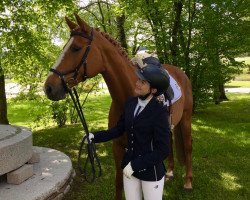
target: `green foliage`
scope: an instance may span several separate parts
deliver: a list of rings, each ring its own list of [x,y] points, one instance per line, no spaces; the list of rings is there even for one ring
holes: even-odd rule
[[[240,73],[244,67],[243,62],[235,61],[234,57],[245,52],[249,52],[250,43],[249,38],[244,36],[249,35],[249,6],[249,2],[244,0],[242,1],[229,1],[231,0],[222,1],[218,0],[214,1],[200,0],[202,1],[165,1],[137,0],[139,1],[124,0],[127,4],[127,11],[129,17],[132,14],[137,16],[136,21],[138,22],[143,21],[147,30],[144,35],[151,34],[153,40],[148,40],[149,44],[138,40],[138,43],[146,46],[157,53],[161,61],[166,63],[173,64],[183,69],[191,80],[193,88],[194,98],[195,105],[199,105],[209,101],[213,101],[214,97],[219,91],[219,87],[235,77],[235,75]]]
[[[23,95],[21,99],[19,96],[17,98],[13,98],[9,100],[8,101],[8,118],[10,118],[10,124],[20,125],[23,126],[27,126],[33,129],[45,128],[54,125],[56,125],[52,123],[52,117],[51,110],[48,105],[49,105],[50,101],[46,98],[42,98],[42,97],[34,99],[30,99],[24,98],[24,96]]]
[[[66,124],[67,119],[68,101],[65,101],[61,100],[63,101],[53,102],[52,101],[51,107],[52,111],[53,119],[57,124],[60,128],[61,127]]]
[[[191,80],[194,94],[195,105],[201,104],[212,101],[220,86],[233,79],[235,75],[242,72],[244,64],[233,58],[249,51],[250,43],[249,36],[249,4],[248,0],[223,1],[219,0],[211,1],[206,0],[172,1],[163,0],[159,1],[147,0],[91,1],[84,6],[78,7],[79,2],[74,0],[44,1],[40,0],[34,1],[10,1],[4,0],[0,7],[0,42],[1,66],[6,76],[13,78],[19,83],[33,89],[30,93],[35,93],[44,81],[45,77],[61,51],[61,46],[54,41],[60,41],[60,44],[64,44],[69,34],[64,19],[65,14],[71,17],[76,10],[92,27],[100,27],[102,31],[108,32],[116,39],[119,35],[119,28],[124,28],[128,47],[129,55],[134,55],[137,45],[145,46],[151,51],[157,53],[161,61],[169,64],[173,64],[183,69]],[[124,15],[126,18],[124,27],[119,27],[117,18]]]
[[[83,16],[88,21],[91,26],[100,28],[101,30],[114,36],[116,36],[117,35],[116,28],[115,29],[116,24],[115,20],[117,15],[120,11],[115,3],[112,3],[108,1],[98,1],[94,2],[88,3],[90,4],[79,8],[79,14]]]
[[[80,123],[77,113],[74,109],[73,104],[70,98],[68,96],[65,100],[57,102],[53,102],[49,100],[45,97],[41,96],[39,98],[31,99],[26,97],[23,93],[22,95],[8,100],[8,116],[11,120],[10,121],[11,124],[21,125],[30,127],[35,130],[47,128],[52,126],[56,126],[61,127],[66,124],[71,124]],[[111,100],[109,94],[105,94],[100,91],[98,92],[93,92],[85,99],[87,94],[83,93],[80,97],[80,103],[82,104],[84,113],[87,121],[91,121],[90,125],[94,130],[105,127],[107,123],[108,113],[109,107]],[[105,109],[104,111],[100,110],[99,107]]]
[[[33,91],[34,92],[30,91],[27,93],[22,91],[15,97],[15,101],[30,100],[38,100],[40,97],[40,95],[38,95]]]
[[[58,28],[57,28],[62,17],[69,9],[74,10],[74,1],[36,1],[31,1],[3,1],[0,8],[4,11],[0,15],[0,30],[1,62],[4,69],[4,73],[10,77],[14,78],[19,83],[26,86],[29,85],[33,90],[37,88],[39,84],[48,72],[48,70],[57,57],[55,57],[59,52],[61,48],[51,42],[58,36]]]

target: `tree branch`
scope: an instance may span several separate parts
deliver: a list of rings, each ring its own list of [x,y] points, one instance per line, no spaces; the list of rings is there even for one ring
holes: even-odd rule
[[[181,1],[175,2],[174,3],[175,17],[172,31],[171,35],[172,39],[172,42],[170,46],[171,47],[171,51],[173,59],[173,64],[176,65],[177,65],[177,61],[176,59],[178,47],[177,49],[178,42],[177,40],[178,30],[180,29],[181,19],[180,19],[182,11],[183,5],[182,0]]]
[[[96,2],[92,2],[87,5],[83,7],[80,7],[78,11],[79,13],[80,10],[87,9],[92,6],[96,4],[98,4],[102,3],[108,5],[113,5],[105,1],[98,1]]]

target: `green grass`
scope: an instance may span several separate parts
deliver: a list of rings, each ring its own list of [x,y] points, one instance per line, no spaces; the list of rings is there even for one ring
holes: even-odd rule
[[[20,100],[22,101],[10,100],[8,102],[8,118],[10,119],[10,123],[13,124],[17,125],[26,126],[33,128],[34,126],[34,121],[35,123],[38,119],[40,115],[41,116],[49,111],[49,104],[48,100],[44,99],[41,99],[37,100],[33,100],[35,101],[27,100]],[[43,127],[42,125],[41,128]]]
[[[183,191],[183,181],[184,169],[176,163],[175,176],[173,182],[166,182],[164,189],[164,200],[188,200],[192,199],[197,200],[247,200],[250,196],[250,160],[249,156],[250,148],[250,123],[249,119],[250,107],[249,94],[227,94],[230,100],[219,105],[210,104],[204,109],[198,110],[194,116],[192,125],[193,133],[193,191],[189,193]],[[68,125],[62,128],[58,128],[54,126],[49,126],[37,128],[33,130],[33,136],[34,145],[52,148],[62,151],[70,157],[77,174],[73,186],[64,199],[67,200],[76,200],[93,199],[108,200],[113,199],[115,191],[114,179],[115,177],[115,170],[111,142],[98,144],[98,153],[101,159],[101,163],[103,170],[103,175],[91,185],[82,179],[77,168],[77,161],[78,147],[83,134],[81,126],[79,125]],[[93,131],[107,127],[107,121],[110,99],[108,95],[100,95],[96,96],[91,96],[85,106],[86,119],[91,130]],[[12,124],[31,126],[34,119],[34,113],[41,113],[46,112],[48,101],[33,102],[27,101],[22,102],[9,102],[9,119]]]
[[[225,87],[236,88],[236,87],[239,88],[250,88],[250,81],[232,81],[228,83],[226,83]]]
[[[235,81],[250,81],[250,57],[239,57],[241,58],[236,58],[237,61],[245,61],[243,62],[247,65],[249,65],[243,69],[243,72],[235,77]]]
[[[246,65],[247,64],[250,64],[250,57],[239,57],[234,59],[237,61],[244,61]]]

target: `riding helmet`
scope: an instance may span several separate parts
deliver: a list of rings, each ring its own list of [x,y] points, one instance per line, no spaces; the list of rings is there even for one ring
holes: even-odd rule
[[[142,62],[147,65],[148,64],[150,64],[161,67],[162,65],[159,60],[158,58],[151,56],[150,57],[146,57],[142,59]]]
[[[160,95],[167,91],[168,88],[170,83],[169,76],[163,67],[159,66],[160,65],[146,64],[146,66],[137,70],[136,73],[138,77],[142,80],[149,82],[150,86],[157,89],[156,96]]]

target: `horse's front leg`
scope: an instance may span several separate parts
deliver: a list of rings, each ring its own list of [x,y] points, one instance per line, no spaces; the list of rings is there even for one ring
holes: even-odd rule
[[[116,174],[115,187],[116,187],[115,200],[122,200],[123,188],[123,175],[121,167],[121,164],[124,153],[124,146],[120,144],[119,140],[115,139],[113,142],[113,153],[115,161],[116,170]]]

